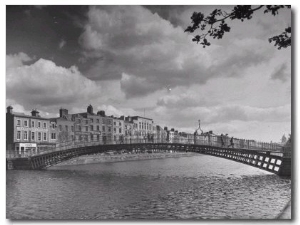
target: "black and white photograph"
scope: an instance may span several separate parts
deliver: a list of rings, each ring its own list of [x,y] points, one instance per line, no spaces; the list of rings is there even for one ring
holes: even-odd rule
[[[5,75],[6,151],[6,200],[5,207],[6,219],[11,223],[19,221],[58,221],[62,220],[99,221],[199,221],[270,220],[291,221],[294,217],[293,176],[294,135],[292,110],[293,106],[292,29],[293,5],[195,5],[156,5],[85,5],[81,5],[6,5],[5,27]]]

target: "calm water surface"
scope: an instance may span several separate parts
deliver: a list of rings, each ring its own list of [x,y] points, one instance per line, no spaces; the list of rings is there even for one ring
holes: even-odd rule
[[[291,184],[290,179],[284,179],[272,174],[250,166],[228,160],[210,156],[200,155],[198,156],[122,162],[56,167],[41,171],[7,171],[7,218],[12,219],[227,219],[271,219],[276,217],[291,197]]]

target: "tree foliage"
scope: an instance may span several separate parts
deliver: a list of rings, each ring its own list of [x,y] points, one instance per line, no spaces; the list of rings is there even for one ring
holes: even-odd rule
[[[192,25],[186,28],[185,32],[194,33],[195,31],[200,29],[200,34],[198,34],[192,39],[193,41],[201,44],[204,48],[211,45],[207,38],[211,37],[214,39],[222,39],[225,34],[226,33],[230,32],[231,28],[227,22],[228,19],[233,20],[240,20],[241,22],[252,19],[253,13],[258,10],[263,9],[265,14],[270,13],[274,16],[278,15],[280,9],[285,8],[291,8],[291,5],[262,5],[254,7],[254,8],[250,5],[238,5],[233,8],[231,12],[229,13],[220,9],[215,9],[207,16],[200,12],[194,12],[191,17]],[[291,46],[291,28],[289,25],[282,34],[269,38],[269,42],[274,44],[278,49],[285,48]]]

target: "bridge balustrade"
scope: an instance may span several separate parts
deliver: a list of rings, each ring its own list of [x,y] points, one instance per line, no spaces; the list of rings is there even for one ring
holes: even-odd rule
[[[70,149],[78,148],[82,148],[92,146],[104,145],[137,144],[157,143],[168,144],[166,143],[175,144],[183,144],[194,145],[209,146],[226,148],[239,149],[258,150],[267,152],[268,151],[274,155],[278,155],[283,154],[283,148],[281,145],[273,143],[267,143],[247,140],[241,139],[234,139],[233,141],[234,145],[232,146],[230,142],[230,138],[227,136],[223,136],[223,140],[224,144],[222,146],[221,137],[219,136],[212,136],[198,135],[193,138],[189,138],[168,140],[160,138],[155,139],[153,138],[123,138],[125,139],[115,141],[111,139],[107,139],[94,141],[73,141],[63,142],[57,143],[56,147],[43,152],[38,153],[36,154],[41,154],[49,152],[55,152],[62,151]],[[19,158],[32,156],[34,155],[19,155],[12,151],[7,152],[7,158]]]

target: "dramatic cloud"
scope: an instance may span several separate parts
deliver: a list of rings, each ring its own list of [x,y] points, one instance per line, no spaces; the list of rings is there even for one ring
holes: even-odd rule
[[[26,54],[22,52],[19,52],[21,53],[11,55],[7,55],[6,58],[6,67],[7,69],[16,67],[23,66],[24,61],[25,62],[28,62],[32,60],[33,59]]]
[[[177,109],[184,108],[199,106],[203,106],[216,105],[221,103],[219,102],[214,100],[210,100],[209,98],[204,96],[200,96],[195,93],[182,93],[184,94],[176,95],[169,95],[161,97],[158,99],[157,104],[159,106],[164,106],[172,109],[177,108]]]
[[[13,7],[9,7],[9,19],[6,62],[7,70],[7,105],[13,105],[15,111],[22,111],[29,113],[32,108],[36,108],[45,116],[56,116],[59,108],[64,106],[71,113],[84,112],[89,104],[94,105],[94,111],[105,110],[107,115],[122,116],[145,116],[153,119],[157,125],[172,127],[181,131],[193,132],[198,126],[199,118],[205,131],[212,130],[216,133],[227,133],[236,137],[263,140],[279,140],[282,135],[291,133],[291,48],[277,50],[273,45],[268,43],[268,38],[281,33],[291,21],[291,10],[284,10],[277,16],[268,15],[258,10],[250,21],[230,21],[233,29],[220,40],[211,40],[212,45],[206,49],[192,41],[193,36],[183,31],[191,22],[190,17],[194,11],[200,11],[206,14],[219,7],[230,12],[232,6],[200,6],[49,6],[39,10],[31,6],[20,8],[19,14],[14,14],[17,10]],[[28,15],[24,14],[24,10],[28,10]],[[36,14],[40,20],[34,20]],[[15,21],[19,17],[24,19]]]
[[[94,80],[113,79],[121,79],[121,86],[127,97],[136,97],[146,95],[152,92],[162,89],[168,85],[175,86],[188,86],[195,83],[204,84],[210,79],[217,76],[242,76],[242,71],[253,65],[260,63],[267,58],[265,53],[271,53],[260,47],[265,44],[261,40],[251,39],[233,42],[228,46],[222,47],[218,46],[212,47],[207,50],[200,48],[191,42],[191,37],[184,33],[182,27],[173,27],[169,21],[163,19],[156,14],[153,14],[145,8],[137,6],[119,6],[109,7],[91,7],[88,14],[89,21],[85,26],[85,30],[80,39],[81,44],[86,50],[83,55],[87,58],[100,58],[97,62],[93,64],[89,71],[87,72],[87,76]],[[121,74],[128,74],[126,79]],[[253,49],[253,45],[257,45],[257,49]]]
[[[7,94],[7,99],[13,99],[18,103],[30,108],[38,106],[42,107],[55,106],[67,104],[74,104],[77,102],[87,102],[90,98],[94,98],[100,94],[100,87],[96,85],[96,83],[84,77],[75,66],[67,68],[56,66],[52,61],[41,59],[33,64],[27,66],[25,65],[21,66],[17,63],[18,67],[12,67],[7,70],[6,82]],[[28,60],[29,58],[22,54],[18,54],[22,58]],[[7,56],[10,58],[13,56]]]

